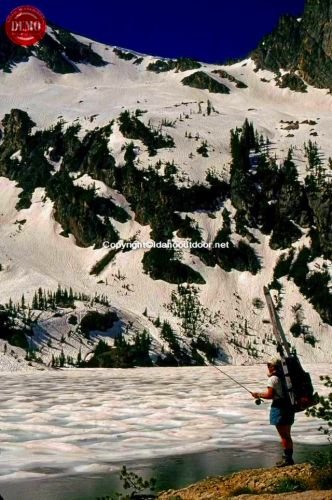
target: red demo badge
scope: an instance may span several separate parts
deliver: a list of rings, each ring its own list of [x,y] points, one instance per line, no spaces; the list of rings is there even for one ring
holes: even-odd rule
[[[21,6],[14,9],[7,18],[5,26],[7,36],[15,44],[26,47],[31,46],[39,42],[45,35],[47,26],[45,18],[40,10],[32,6]]]

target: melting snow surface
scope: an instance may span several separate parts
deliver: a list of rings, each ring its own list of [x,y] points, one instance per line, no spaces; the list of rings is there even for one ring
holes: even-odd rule
[[[186,368],[145,368],[126,370],[117,369],[101,370],[76,370],[41,373],[10,373],[3,377],[0,407],[0,479],[4,480],[42,476],[50,471],[60,474],[108,470],[112,463],[121,465],[127,461],[228,448],[239,448],[255,451],[265,442],[278,440],[275,429],[268,424],[269,402],[257,407],[246,392],[211,367]],[[236,378],[251,390],[262,390],[265,385],[265,365],[223,367],[224,371]],[[327,439],[318,432],[319,422],[298,413],[294,430],[294,442],[324,444]],[[328,374],[332,368],[326,364],[309,366],[317,389],[320,389],[319,374]]]

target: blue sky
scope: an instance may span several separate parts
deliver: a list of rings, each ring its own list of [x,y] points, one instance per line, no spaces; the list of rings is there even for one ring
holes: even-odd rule
[[[144,53],[166,57],[190,57],[209,62],[223,61],[229,58],[245,57],[256,46],[263,36],[272,30],[281,14],[288,13],[298,15],[303,11],[305,0],[227,0],[205,0],[199,3],[186,0],[166,0],[165,2],[128,0],[123,1],[95,0],[87,2],[80,0],[35,0],[25,3],[38,7],[48,19],[65,28],[102,42],[139,51]],[[24,1],[2,0],[0,4],[0,17],[2,23],[11,10],[18,5],[24,5]]]

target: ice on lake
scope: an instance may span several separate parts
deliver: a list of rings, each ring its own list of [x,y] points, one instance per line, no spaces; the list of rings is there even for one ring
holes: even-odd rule
[[[104,472],[130,461],[229,448],[240,448],[254,451],[268,441],[277,441],[276,429],[268,424],[269,402],[257,407],[248,393],[211,367],[153,368],[93,370],[78,369],[62,371],[2,374],[2,386],[0,402],[0,480],[45,476],[49,474],[68,474],[97,471]],[[225,371],[252,390],[262,390],[266,384],[266,367],[262,366],[234,366],[222,367]],[[297,413],[294,435],[295,442],[309,444],[326,443],[326,438],[318,431],[319,421]],[[317,390],[323,390],[318,375],[330,373],[332,367],[325,365],[309,366]]]

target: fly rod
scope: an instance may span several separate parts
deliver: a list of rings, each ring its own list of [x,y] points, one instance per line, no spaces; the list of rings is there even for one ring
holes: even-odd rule
[[[227,377],[239,386],[245,390],[250,394],[252,394],[250,390],[248,389],[242,384],[225,372],[216,366],[214,365],[210,365],[213,367],[221,373]],[[263,402],[262,399],[259,398],[255,400],[255,404],[258,405],[259,405]]]

